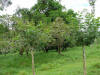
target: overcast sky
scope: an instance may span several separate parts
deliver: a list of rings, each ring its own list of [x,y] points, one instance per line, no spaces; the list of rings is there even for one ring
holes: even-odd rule
[[[67,9],[71,9],[70,8],[76,11],[83,11],[81,10],[86,9],[90,10],[91,9],[89,5],[88,0],[62,0],[61,4],[67,8]],[[6,11],[4,12],[0,12],[0,13],[4,14],[8,14],[12,15],[16,10],[18,7],[23,8],[30,8],[38,1],[36,0],[12,0],[12,5],[8,7]],[[96,3],[96,16],[99,17],[100,17],[100,0],[97,0]]]

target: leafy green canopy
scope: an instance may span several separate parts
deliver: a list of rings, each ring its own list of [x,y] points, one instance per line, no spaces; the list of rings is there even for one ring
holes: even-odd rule
[[[4,33],[9,31],[8,28],[1,24],[0,25],[0,34]]]
[[[71,9],[66,12],[64,11],[65,9],[65,7],[61,5],[58,1],[54,0],[38,0],[37,4],[36,4],[30,9],[25,9],[27,8],[21,9],[19,9],[16,14],[22,17],[24,21],[28,20],[30,23],[30,21],[34,21],[36,26],[37,25],[40,23],[40,22],[48,24],[49,23],[55,21],[56,18],[59,17],[63,18],[64,22],[65,21],[68,25],[72,19],[73,22],[73,20],[77,20],[77,16],[76,18],[77,14],[72,10]]]
[[[91,14],[87,13],[84,18],[84,21],[82,20],[80,21],[80,25],[79,26],[80,28],[79,31],[78,30],[77,37],[79,38],[77,40],[79,45],[80,44],[80,45],[89,45],[92,44],[95,40],[97,36],[97,33],[98,33],[98,25],[100,21],[99,21],[99,19],[96,18],[94,18],[94,16]],[[82,16],[81,17],[82,17]],[[82,19],[83,19],[83,18]]]
[[[62,11],[65,10],[65,7],[61,5],[58,1],[54,0],[38,0],[37,4],[31,8],[31,12],[33,13],[33,18],[37,24],[38,21],[48,22],[46,23],[55,21],[56,18],[59,17],[63,18],[66,23],[68,23],[68,21],[67,17],[69,16],[76,17],[76,12],[75,14],[73,10],[68,10],[68,12],[66,12]]]

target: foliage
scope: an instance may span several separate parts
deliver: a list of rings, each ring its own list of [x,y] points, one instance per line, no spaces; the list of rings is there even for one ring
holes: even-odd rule
[[[0,9],[1,10],[2,10],[6,7],[7,7],[12,4],[11,0],[0,0],[0,6],[1,4]]]
[[[9,31],[7,27],[2,24],[0,24],[0,34],[2,34]]]
[[[81,18],[84,19],[80,21],[80,29],[77,34],[78,38],[78,40],[77,40],[80,45],[89,45],[94,42],[95,38],[97,37],[98,29],[99,20],[95,18],[94,17],[92,14],[87,13],[85,16],[86,17]]]

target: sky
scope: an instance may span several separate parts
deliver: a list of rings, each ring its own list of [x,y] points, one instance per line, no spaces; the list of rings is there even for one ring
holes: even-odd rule
[[[12,5],[8,7],[5,11],[1,12],[0,13],[1,14],[7,14],[11,15],[15,12],[17,8],[31,8],[35,3],[36,5],[37,0],[12,0]],[[76,11],[76,12],[81,11],[84,9],[88,9],[90,12],[91,8],[89,5],[88,0],[62,0],[61,3],[62,5],[66,7],[66,9],[72,9]],[[100,11],[99,9],[100,7],[100,0],[97,0],[96,3],[96,7],[95,5],[96,10],[95,14],[96,12],[96,17],[100,17],[100,13],[99,15]]]

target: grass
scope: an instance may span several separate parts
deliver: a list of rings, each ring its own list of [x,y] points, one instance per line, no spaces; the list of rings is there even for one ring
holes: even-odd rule
[[[63,56],[57,54],[59,53],[52,51],[47,52],[49,53],[37,52],[35,55],[35,67],[36,75],[83,75],[83,71],[82,58],[82,48],[80,47],[76,47],[72,48],[69,48],[65,51],[61,53],[65,55]],[[26,55],[21,56],[16,53],[17,54],[9,54],[5,56],[4,55],[0,55],[0,75],[32,75],[31,64],[31,55],[27,57]],[[96,45],[92,45],[91,47],[86,47],[87,63],[87,75],[100,75],[100,46]]]

